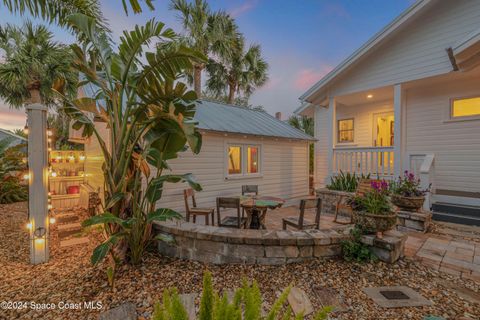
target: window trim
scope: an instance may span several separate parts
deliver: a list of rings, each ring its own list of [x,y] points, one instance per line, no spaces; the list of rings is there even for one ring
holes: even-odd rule
[[[224,172],[225,172],[224,176],[226,180],[231,179],[242,179],[262,177],[263,175],[263,144],[259,143],[252,143],[232,141],[226,141],[224,149]],[[241,173],[235,174],[230,174],[228,170],[229,162],[228,156],[229,148],[234,146],[241,147]],[[247,173],[248,147],[254,147],[258,148],[258,173]]]
[[[454,102],[459,100],[463,100],[475,98],[480,98],[480,94],[474,94],[476,95],[465,96],[450,98],[449,109],[449,117],[447,121],[446,122],[466,121],[471,120],[480,120],[480,114],[473,115],[467,116],[455,116],[453,115],[454,109]]]
[[[355,142],[355,118],[353,117],[349,118],[347,118],[337,119],[336,127],[337,143],[338,144],[351,144]],[[352,120],[352,129],[344,130],[341,131],[352,131],[352,140],[344,141],[340,141],[340,121],[345,121],[348,120]]]

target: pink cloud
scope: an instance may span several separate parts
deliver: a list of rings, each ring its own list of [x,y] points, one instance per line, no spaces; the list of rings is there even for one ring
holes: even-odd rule
[[[26,119],[26,115],[24,110],[16,110],[10,109],[10,110],[5,108],[0,105],[0,128],[8,130],[11,130],[24,127]]]
[[[249,11],[255,7],[256,7],[257,3],[257,0],[247,0],[247,1],[243,3],[243,4],[237,7],[233,8],[229,10],[230,15],[235,18],[243,14],[244,13]]]
[[[297,89],[302,90],[306,90],[311,87],[311,86],[322,78],[329,72],[333,69],[331,65],[323,65],[316,69],[303,69],[298,72],[294,80],[294,85]]]

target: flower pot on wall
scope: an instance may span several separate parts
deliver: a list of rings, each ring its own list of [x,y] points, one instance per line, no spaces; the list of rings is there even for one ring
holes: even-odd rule
[[[394,194],[391,197],[391,202],[402,210],[407,211],[417,211],[422,207],[425,200],[425,196],[415,197],[405,197],[400,195]]]
[[[360,227],[362,230],[366,230],[372,232],[382,232],[387,231],[391,229],[396,225],[397,215],[394,211],[387,214],[372,214],[367,212],[361,211],[353,211],[353,223]]]

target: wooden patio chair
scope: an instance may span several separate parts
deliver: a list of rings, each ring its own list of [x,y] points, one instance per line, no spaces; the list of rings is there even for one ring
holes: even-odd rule
[[[321,209],[322,202],[320,198],[313,199],[304,199],[300,200],[299,217],[289,217],[282,219],[283,225],[283,230],[287,230],[287,226],[290,226],[300,230],[309,229],[319,229]],[[307,209],[315,209],[315,221],[308,220],[304,218],[305,210]]]
[[[242,185],[242,196],[258,196],[258,185]],[[246,209],[242,208],[242,220],[245,216],[245,210]]]
[[[343,224],[351,224],[352,222],[352,217],[353,211],[350,205],[344,203],[344,199],[349,196],[345,195],[341,195],[338,200],[336,204],[335,211],[335,216],[333,221],[336,223]],[[373,189],[372,188],[371,183],[378,180],[370,179],[361,179],[358,183],[355,193],[355,195],[360,196],[361,196]],[[342,221],[338,220],[338,217],[340,210],[344,210],[348,211],[350,216],[350,220],[348,221]]]
[[[232,227],[241,228],[246,223],[246,218],[241,218],[241,211],[240,198],[236,197],[217,197],[216,201],[217,207],[217,216],[218,226],[223,227]],[[221,209],[236,209],[237,212],[237,216],[228,216],[221,219]]]
[[[211,214],[211,221],[213,226],[214,224],[214,213],[215,209],[213,208],[203,208],[197,207],[196,202],[194,191],[194,190],[190,188],[184,190],[184,196],[186,211],[186,221],[189,222],[190,218],[190,216],[193,216],[193,223],[196,223],[196,217],[199,216],[204,216],[205,218],[206,225],[209,225],[209,218]],[[193,199],[192,200],[192,207],[190,207],[189,202],[189,198]]]

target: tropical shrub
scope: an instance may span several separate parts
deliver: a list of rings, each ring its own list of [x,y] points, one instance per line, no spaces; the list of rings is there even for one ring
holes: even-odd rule
[[[24,201],[28,199],[28,190],[26,185],[22,183],[20,176],[22,175],[26,167],[22,160],[26,154],[22,150],[26,145],[18,145],[13,147],[9,147],[13,139],[6,138],[1,140],[0,141],[0,204],[13,203],[13,202]]]
[[[301,313],[293,318],[291,308],[284,306],[290,291],[290,287],[284,290],[280,296],[274,303],[271,309],[266,316],[262,316],[262,297],[256,281],[250,284],[244,279],[243,286],[235,292],[232,301],[228,301],[227,295],[220,296],[213,288],[212,281],[212,277],[209,272],[205,272],[203,279],[203,289],[198,317],[199,320],[259,320],[263,319],[268,320],[272,320],[280,318],[285,320],[294,319],[305,319]],[[189,320],[188,315],[181,301],[176,289],[166,290],[164,291],[162,303],[155,304],[152,320]],[[317,313],[314,319],[319,320],[327,319],[328,315],[333,309],[332,307],[326,307]]]
[[[347,261],[363,262],[367,262],[373,260],[377,258],[372,252],[367,245],[361,242],[361,237],[364,232],[357,226],[356,226],[350,230],[351,239],[342,241],[341,243],[343,258]]]
[[[73,99],[58,94],[65,106],[62,110],[73,119],[73,129],[82,130],[83,137],[96,136],[104,157],[103,169],[105,185],[104,212],[85,221],[84,226],[100,224],[104,226],[105,241],[94,250],[91,260],[96,265],[108,255],[117,263],[123,262],[140,263],[144,251],[151,241],[152,222],[181,217],[178,213],[166,208],[156,208],[157,201],[162,197],[164,183],[186,182],[196,190],[202,190],[191,174],[172,174],[167,160],[176,158],[178,153],[185,151],[187,145],[192,152],[199,153],[201,146],[201,136],[193,119],[195,113],[196,93],[188,90],[186,84],[180,81],[193,66],[193,61],[205,61],[204,56],[182,45],[167,46],[177,40],[176,34],[162,23],[151,20],[129,32],[124,32],[117,50],[113,48],[108,35],[96,26],[94,19],[76,13],[68,18],[69,24],[88,42],[86,46],[73,45],[72,49],[76,56],[74,67],[80,73],[81,85],[88,85],[94,95]],[[95,125],[93,118],[103,121],[108,129],[108,135],[102,135]],[[151,52],[144,53],[154,39],[159,47]]]
[[[338,175],[331,177],[330,183],[326,187],[331,190],[350,192],[354,192],[357,188],[359,180],[364,179],[370,179],[370,174],[366,175],[362,174],[360,175],[352,174],[348,172],[345,174],[342,170]]]
[[[390,214],[393,210],[389,197],[389,185],[385,180],[379,181],[371,181],[371,191],[364,193],[366,194],[355,195],[348,200],[349,205],[351,206],[354,211],[366,212],[377,215],[382,214]]]
[[[399,195],[405,197],[420,197],[424,195],[430,191],[430,186],[427,188],[422,190],[420,187],[421,182],[419,178],[414,175],[414,173],[405,170],[403,177],[399,176],[398,179],[390,184],[390,191],[394,194]]]

